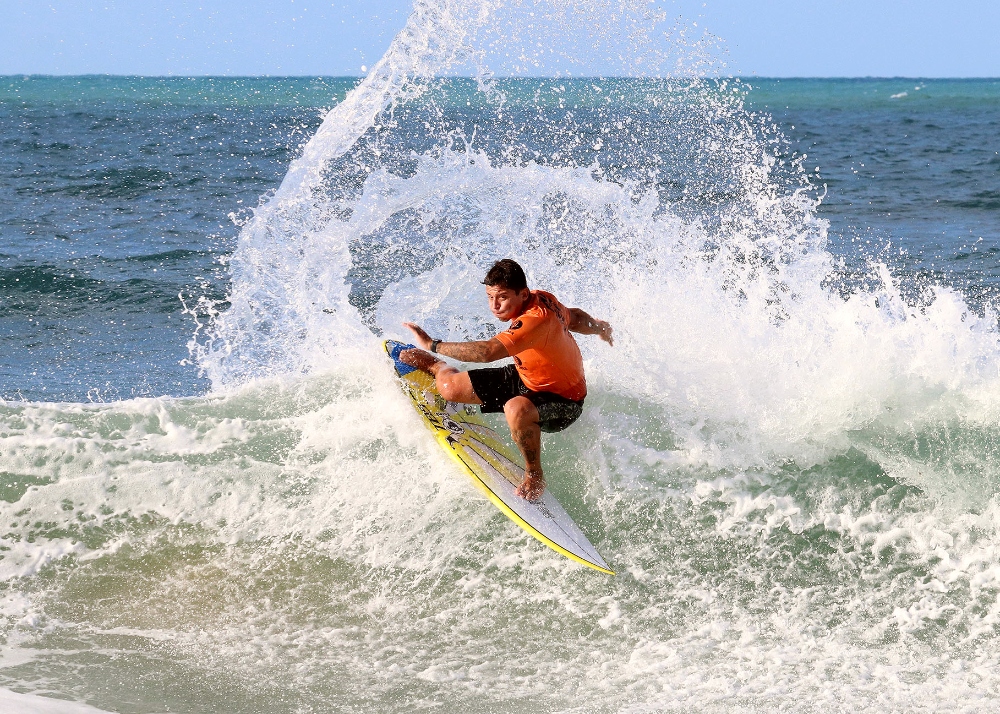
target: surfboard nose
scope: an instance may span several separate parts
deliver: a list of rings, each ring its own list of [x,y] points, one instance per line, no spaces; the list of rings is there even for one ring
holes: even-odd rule
[[[386,340],[384,344],[387,353],[393,361],[396,372],[401,377],[413,372],[416,368],[400,361],[399,356],[402,351],[408,349],[415,348],[415,345],[402,343],[394,340]]]

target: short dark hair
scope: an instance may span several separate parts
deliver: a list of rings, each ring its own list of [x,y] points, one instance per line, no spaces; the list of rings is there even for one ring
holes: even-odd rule
[[[526,276],[521,266],[515,261],[511,259],[500,259],[490,269],[482,282],[487,286],[500,287],[519,292],[527,288]]]

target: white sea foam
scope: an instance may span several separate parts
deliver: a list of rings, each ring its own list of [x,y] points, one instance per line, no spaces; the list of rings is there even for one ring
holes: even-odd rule
[[[0,688],[0,708],[6,714],[104,714],[104,711],[87,705],[49,697],[18,693]]]

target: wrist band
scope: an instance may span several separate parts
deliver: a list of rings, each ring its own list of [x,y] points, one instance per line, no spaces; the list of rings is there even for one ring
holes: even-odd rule
[[[431,341],[430,350],[431,353],[437,353],[437,350],[441,340],[437,339],[435,339]]]

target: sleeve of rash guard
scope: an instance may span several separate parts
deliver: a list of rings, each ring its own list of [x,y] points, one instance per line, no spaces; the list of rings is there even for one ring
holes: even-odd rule
[[[544,317],[534,315],[525,315],[514,320],[506,331],[500,333],[495,336],[507,349],[508,353],[512,356],[531,348],[544,336]]]

